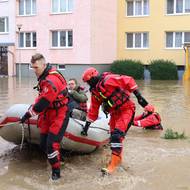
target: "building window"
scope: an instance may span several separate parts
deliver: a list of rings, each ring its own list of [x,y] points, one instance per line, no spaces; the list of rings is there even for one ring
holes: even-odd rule
[[[69,13],[73,11],[73,0],[52,0],[52,13]]]
[[[126,0],[127,10],[127,16],[142,16],[149,15],[149,0]]]
[[[36,0],[19,0],[19,15],[22,16],[26,16],[35,15],[36,13]]]
[[[73,45],[73,32],[70,30],[64,30],[62,31],[52,31],[52,47],[72,47]]]
[[[167,0],[167,14],[179,14],[190,13],[190,0]]]
[[[126,33],[127,44],[127,48],[136,48],[138,49],[141,48],[139,49],[144,48],[148,48],[149,44],[148,32],[147,34],[147,32],[143,33],[139,33],[141,32],[137,33]]]
[[[21,32],[19,36],[19,47],[22,48],[32,48],[37,46],[36,33],[37,32]]]
[[[9,30],[8,23],[9,25],[8,21],[8,17],[0,17],[0,33],[7,33]]]
[[[166,48],[182,48],[184,43],[190,43],[190,32],[166,32]]]
[[[65,70],[65,65],[59,64],[61,65],[56,66],[59,67],[56,69],[61,70]]]

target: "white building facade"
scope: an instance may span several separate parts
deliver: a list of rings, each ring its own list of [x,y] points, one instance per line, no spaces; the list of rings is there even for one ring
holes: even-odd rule
[[[15,12],[15,7],[16,1],[10,0],[0,0],[0,75],[10,75],[8,76],[14,75],[15,71],[15,58],[14,54],[15,50],[15,38],[16,32],[15,19],[16,21]]]

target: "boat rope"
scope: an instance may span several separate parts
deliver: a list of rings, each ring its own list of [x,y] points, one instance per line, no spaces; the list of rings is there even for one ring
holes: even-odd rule
[[[22,128],[22,137],[20,147],[20,152],[22,150],[24,142],[25,136],[25,132],[24,123],[22,123],[21,128],[22,126],[21,130]],[[29,150],[31,147],[31,134],[30,123],[28,120],[28,131],[29,141],[28,139],[29,146]]]
[[[25,137],[24,130],[24,125],[23,122],[21,126],[22,132],[21,130],[22,136],[20,147],[20,152],[22,150],[24,141],[24,135]]]
[[[110,133],[110,130],[99,127],[90,126],[89,128],[98,129],[105,131],[108,133]],[[78,121],[73,118],[72,118],[75,122],[81,126],[82,126],[83,129],[84,127],[84,125]]]
[[[28,144],[29,142],[29,147],[31,150],[31,132],[30,123],[28,119],[28,129],[29,139]]]

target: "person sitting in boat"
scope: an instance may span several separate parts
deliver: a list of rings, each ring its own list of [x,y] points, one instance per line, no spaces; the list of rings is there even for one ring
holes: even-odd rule
[[[56,180],[60,178],[60,144],[61,142],[68,124],[69,118],[68,105],[68,93],[67,84],[64,76],[49,64],[46,64],[45,58],[42,54],[36,53],[38,54],[33,55],[31,59],[31,68],[33,68],[38,80],[38,84],[36,87],[39,93],[37,98],[36,98],[35,102],[28,110],[21,119],[21,123],[25,123],[29,118],[33,116],[38,115],[38,126],[40,130],[40,146],[43,151],[47,154],[47,157],[52,169],[52,180]]]
[[[82,120],[86,120],[87,106],[87,104],[88,98],[86,94],[85,89],[84,87],[80,86],[75,78],[71,78],[70,80],[69,78],[68,85],[69,102],[68,104],[70,112],[71,117],[76,118]]]
[[[102,168],[101,171],[104,174],[112,174],[117,168],[121,164],[123,156],[123,141],[131,125],[134,118],[135,110],[135,104],[130,97],[130,93],[135,93],[134,94],[138,100],[138,102],[142,107],[146,107],[149,103],[143,98],[138,89],[138,87],[135,81],[132,77],[124,75],[114,74],[109,72],[105,72],[100,75],[98,71],[95,68],[91,67],[85,70],[82,76],[83,81],[87,83],[90,87],[91,97],[91,102],[90,107],[88,111],[85,125],[82,131],[81,130],[81,135],[87,135],[88,130],[91,123],[97,120],[100,106],[103,105],[104,111],[105,113],[110,114],[110,120],[109,122],[111,134],[110,138],[111,150],[111,159],[109,163],[107,168]]]
[[[154,111],[155,109],[153,105],[148,105],[144,108],[144,112],[140,115],[135,117],[133,123],[134,126],[139,127],[146,129],[161,130],[163,130],[163,128],[161,124],[161,119],[160,115],[156,112]]]

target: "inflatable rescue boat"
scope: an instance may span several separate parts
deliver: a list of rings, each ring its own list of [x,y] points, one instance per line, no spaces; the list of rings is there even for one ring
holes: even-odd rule
[[[92,123],[88,131],[88,136],[81,136],[81,131],[83,126],[85,125],[85,121],[77,120],[79,119],[70,118],[66,131],[61,143],[61,148],[66,150],[80,152],[87,153],[91,152],[100,147],[108,143],[110,134],[109,133],[109,128],[107,119],[102,111],[100,112],[98,120]],[[33,117],[29,119],[29,124],[24,124],[23,126],[20,122],[20,119],[28,109],[30,105],[26,104],[15,104],[6,111],[4,115],[0,119],[0,136],[6,140],[14,143],[18,145],[22,143],[22,142],[26,142],[34,144],[40,144],[40,136],[39,129],[37,126],[37,117]]]

